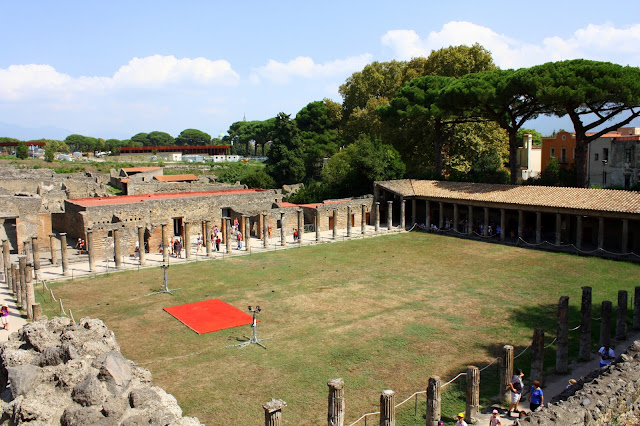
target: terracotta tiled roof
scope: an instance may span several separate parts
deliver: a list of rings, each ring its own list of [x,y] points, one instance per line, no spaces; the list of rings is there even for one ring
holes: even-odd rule
[[[235,194],[253,193],[267,191],[258,189],[235,189],[231,190],[208,191],[194,192],[166,193],[134,195],[127,195],[108,197],[98,197],[75,199],[71,199],[66,201],[86,207],[108,205],[129,204],[164,199],[188,198],[193,197],[211,196]]]
[[[154,179],[155,179],[162,182],[174,182],[193,181],[197,181],[198,179],[199,178],[195,175],[191,174],[185,174],[181,175],[167,175],[155,176]]]
[[[133,167],[129,168],[123,168],[121,169],[127,173],[136,173],[148,171],[152,170],[161,169],[161,167]]]
[[[397,180],[391,181],[376,182],[380,187],[405,197],[430,197],[442,199],[464,200],[504,204],[599,211],[640,214],[640,192],[603,189],[569,188],[561,187],[527,186],[434,181],[422,180]]]

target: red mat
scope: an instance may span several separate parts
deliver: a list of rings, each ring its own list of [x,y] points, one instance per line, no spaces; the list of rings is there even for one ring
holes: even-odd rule
[[[253,320],[252,316],[218,299],[212,299],[204,301],[165,308],[163,309],[194,331],[199,334],[207,333],[244,325],[251,324]]]

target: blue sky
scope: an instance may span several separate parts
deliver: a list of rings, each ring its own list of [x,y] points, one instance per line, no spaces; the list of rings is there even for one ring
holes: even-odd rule
[[[0,1],[0,103],[0,135],[24,139],[45,137],[62,138],[73,132],[102,138],[128,138],[139,132],[165,131],[176,137],[184,128],[197,128],[215,136],[246,115],[247,120],[265,120],[281,111],[294,115],[306,104],[326,97],[341,102],[337,89],[347,77],[371,61],[404,60],[450,45],[480,43],[493,52],[495,62],[502,68],[518,68],[560,59],[585,58],[640,66],[640,2],[636,1],[473,1],[442,2],[424,1],[328,1],[318,2],[284,1],[275,2],[159,1],[5,1]],[[528,124],[545,134],[559,128],[571,129],[570,122],[545,118]]]

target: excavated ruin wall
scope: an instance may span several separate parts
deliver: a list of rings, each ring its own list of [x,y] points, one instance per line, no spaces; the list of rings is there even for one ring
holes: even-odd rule
[[[34,425],[60,424],[64,426],[95,425],[121,425],[128,426],[148,424],[159,425],[194,426],[202,424],[196,418],[182,417],[182,412],[175,398],[159,387],[153,386],[151,373],[122,356],[114,335],[100,320],[85,318],[75,325],[67,318],[57,317],[50,320],[42,319],[26,325],[0,346],[0,425],[9,425],[27,423]]]
[[[616,363],[602,369],[596,370],[559,395],[543,409],[520,421],[520,425],[578,425],[597,426],[611,424],[622,424],[640,415],[640,339],[631,345],[626,352],[617,358]]]

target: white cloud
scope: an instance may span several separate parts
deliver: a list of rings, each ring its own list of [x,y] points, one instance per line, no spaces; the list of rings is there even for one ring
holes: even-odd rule
[[[155,55],[143,58],[134,58],[127,64],[121,67],[111,77],[91,76],[74,77],[59,72],[49,65],[30,64],[24,65],[12,65],[5,69],[0,69],[0,99],[15,100],[36,96],[70,100],[74,94],[95,95],[122,88],[159,89],[159,88],[204,85],[235,86],[241,77],[231,68],[230,62],[223,60],[212,61],[205,58],[188,58],[178,59],[173,56]]]
[[[300,77],[308,79],[313,79],[333,77],[340,75],[347,75],[355,71],[360,70],[373,59],[371,54],[362,54],[362,55],[341,59],[320,64],[316,64],[312,58],[300,56],[286,63],[280,62],[273,60],[269,60],[267,64],[254,70],[250,77],[250,81],[255,84],[259,83],[262,78],[280,84],[285,84],[295,77]]]
[[[612,24],[598,25],[589,25],[585,28],[578,29],[571,37],[565,39],[556,36],[544,38],[535,44],[529,43],[498,33],[487,27],[464,21],[453,21],[444,25],[440,31],[432,31],[423,39],[414,30],[397,30],[389,31],[382,36],[381,43],[391,48],[396,58],[405,60],[418,56],[428,56],[431,51],[454,45],[471,45],[477,42],[492,52],[495,63],[503,68],[514,68],[525,67],[551,61],[580,58],[615,62],[625,65],[640,66],[640,24],[625,28],[616,28]]]

